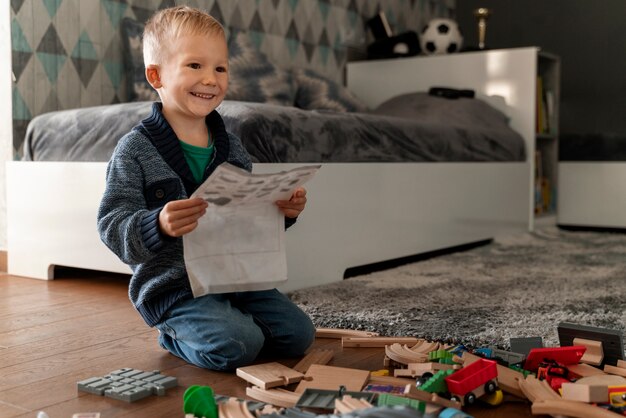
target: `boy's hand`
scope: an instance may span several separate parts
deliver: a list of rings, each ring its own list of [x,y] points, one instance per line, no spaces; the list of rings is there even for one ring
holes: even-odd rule
[[[282,200],[276,201],[276,204],[282,213],[287,217],[292,218],[296,218],[304,209],[307,201],[306,194],[307,193],[305,189],[299,186],[294,192],[289,200]]]
[[[190,232],[196,228],[198,224],[198,219],[205,214],[208,203],[198,197],[191,199],[187,199],[171,201],[164,206],[159,215],[159,225],[162,232],[167,235],[173,237],[178,237]]]

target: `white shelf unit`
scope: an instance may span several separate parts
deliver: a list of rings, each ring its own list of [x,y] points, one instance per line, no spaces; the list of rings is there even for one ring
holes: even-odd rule
[[[556,213],[558,174],[559,113],[560,93],[560,58],[553,54],[539,50],[537,62],[537,91],[536,95],[537,103],[536,126],[536,151],[540,155],[536,162],[538,166],[534,178],[536,193],[541,193],[541,197],[536,196],[535,202],[536,206],[535,212],[537,216],[546,216],[553,217]],[[544,120],[543,124],[544,128],[540,129],[539,125],[542,118]],[[541,114],[543,108],[543,117]]]
[[[558,113],[560,74],[560,62],[557,56],[541,51],[538,47],[517,48],[467,52],[454,54],[349,63],[347,67],[348,88],[371,107],[375,107],[395,95],[418,91],[426,91],[433,86],[442,86],[460,89],[474,89],[478,98],[495,95],[503,97],[505,103],[499,105],[493,101],[488,101],[510,117],[511,127],[521,134],[526,143],[527,155],[527,190],[528,214],[530,229],[534,229],[535,201],[536,149],[541,153],[541,171],[556,186],[557,174],[558,128]],[[548,134],[537,134],[537,82],[540,75],[545,89],[553,90],[553,125],[557,130]]]

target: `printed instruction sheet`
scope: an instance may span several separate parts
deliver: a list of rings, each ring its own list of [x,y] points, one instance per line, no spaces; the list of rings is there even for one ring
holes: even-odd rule
[[[287,171],[268,174],[253,174],[227,163],[222,163],[192,196],[204,199],[209,203],[206,214],[199,219],[197,229],[183,236],[184,258],[194,297],[198,297],[206,294],[271,289],[287,281],[287,269],[284,228],[284,216],[275,204],[276,200],[288,200],[295,189],[311,179],[319,169],[321,165],[303,166]]]

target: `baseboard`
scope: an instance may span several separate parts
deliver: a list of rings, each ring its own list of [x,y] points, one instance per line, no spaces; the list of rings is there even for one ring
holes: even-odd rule
[[[0,250],[0,272],[7,272],[8,268],[8,257],[7,252],[8,251]]]
[[[427,260],[432,258],[450,254],[457,252],[467,251],[478,247],[492,243],[494,239],[487,239],[469,243],[463,244],[442,249],[430,251],[414,255],[394,259],[350,268],[346,269],[344,273],[344,279],[394,268],[407,264]]]

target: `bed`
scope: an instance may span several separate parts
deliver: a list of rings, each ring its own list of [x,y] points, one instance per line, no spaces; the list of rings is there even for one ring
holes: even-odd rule
[[[342,280],[347,269],[489,240],[503,233],[532,229],[532,160],[527,157],[534,154],[534,47],[510,50],[480,52],[425,58],[421,57],[348,64],[347,89],[367,106],[369,111],[339,112],[332,109],[304,109],[268,103],[254,103],[228,100],[219,108],[228,129],[239,135],[253,157],[255,172],[281,171],[305,163],[323,163],[318,175],[307,185],[310,199],[306,211],[287,234],[288,283],[283,290],[292,290]],[[57,112],[35,118],[29,127],[24,161],[9,162],[7,167],[8,273],[43,279],[53,279],[56,265],[124,273],[131,272],[99,240],[95,226],[95,214],[103,190],[106,163],[120,132],[126,132],[149,107],[149,103],[139,102]],[[409,103],[428,101],[426,92],[433,86],[475,90],[478,102],[487,107],[473,116],[479,118],[494,108],[510,129],[508,134],[494,133],[489,120],[474,124],[475,132],[450,122],[454,112],[436,111],[427,122],[407,115],[389,114],[389,108],[401,109]],[[450,100],[444,107],[449,110],[462,102]],[[442,129],[446,134],[437,136],[429,132]],[[66,146],[51,145],[61,138]],[[91,143],[79,141],[91,135]]]

